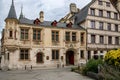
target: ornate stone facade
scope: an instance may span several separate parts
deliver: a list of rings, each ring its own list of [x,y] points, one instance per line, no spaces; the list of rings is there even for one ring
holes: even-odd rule
[[[61,66],[70,65],[79,65],[77,64],[82,63],[86,62],[86,30],[80,26],[70,23],[72,22],[65,24],[67,23],[62,23],[55,21],[44,21],[44,12],[40,12],[40,17],[33,20],[28,19],[23,16],[22,11],[21,12],[19,19],[17,19],[13,0],[12,0],[12,4],[7,18],[5,20],[6,24],[3,30],[2,35],[2,61],[1,66],[4,68],[8,67],[10,69],[23,69],[32,67],[34,68],[57,67],[57,65]]]

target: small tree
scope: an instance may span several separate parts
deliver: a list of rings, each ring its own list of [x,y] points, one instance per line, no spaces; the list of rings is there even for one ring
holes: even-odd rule
[[[89,60],[86,64],[86,65],[83,69],[83,74],[87,74],[87,72],[90,72],[88,71],[98,73],[98,65],[103,64],[103,61],[101,59],[95,60],[96,59],[93,59]]]
[[[120,49],[116,50],[112,50],[106,53],[105,58],[104,56],[104,60],[107,64],[112,65],[116,67],[120,67]]]

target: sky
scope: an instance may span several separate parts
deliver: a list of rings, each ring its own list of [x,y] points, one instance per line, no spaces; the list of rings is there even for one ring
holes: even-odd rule
[[[76,3],[77,7],[81,9],[82,8],[90,2],[92,0],[14,0],[15,9],[16,11],[17,17],[18,19],[21,11],[21,6],[23,6],[23,15],[27,18],[31,19],[35,19],[39,17],[39,13],[40,11],[44,11],[44,17],[46,21],[51,21],[56,20],[58,21],[68,13],[69,13],[69,7],[70,3]],[[12,2],[12,0],[0,0],[0,33],[4,27],[5,25],[4,19],[5,21],[5,19],[8,15],[9,10]],[[1,37],[1,33],[0,34],[0,39]]]

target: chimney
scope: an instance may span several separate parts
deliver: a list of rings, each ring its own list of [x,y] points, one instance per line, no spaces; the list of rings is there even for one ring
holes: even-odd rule
[[[77,13],[77,11],[78,13],[77,8],[75,3],[71,3],[70,6],[70,12],[73,13]]]
[[[44,13],[45,12],[41,11],[40,10],[39,17],[40,22],[44,22]]]

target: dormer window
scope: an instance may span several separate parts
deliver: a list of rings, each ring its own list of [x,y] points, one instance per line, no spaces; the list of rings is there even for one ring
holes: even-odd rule
[[[53,26],[57,26],[57,21],[55,20],[50,24]]]
[[[71,28],[72,28],[72,24],[73,26],[72,22],[71,22],[67,24],[66,27]]]
[[[104,5],[103,4],[102,0],[98,0],[98,4],[100,5]]]
[[[34,19],[34,24],[36,24],[36,25],[40,24],[40,21],[37,17],[35,21]]]

